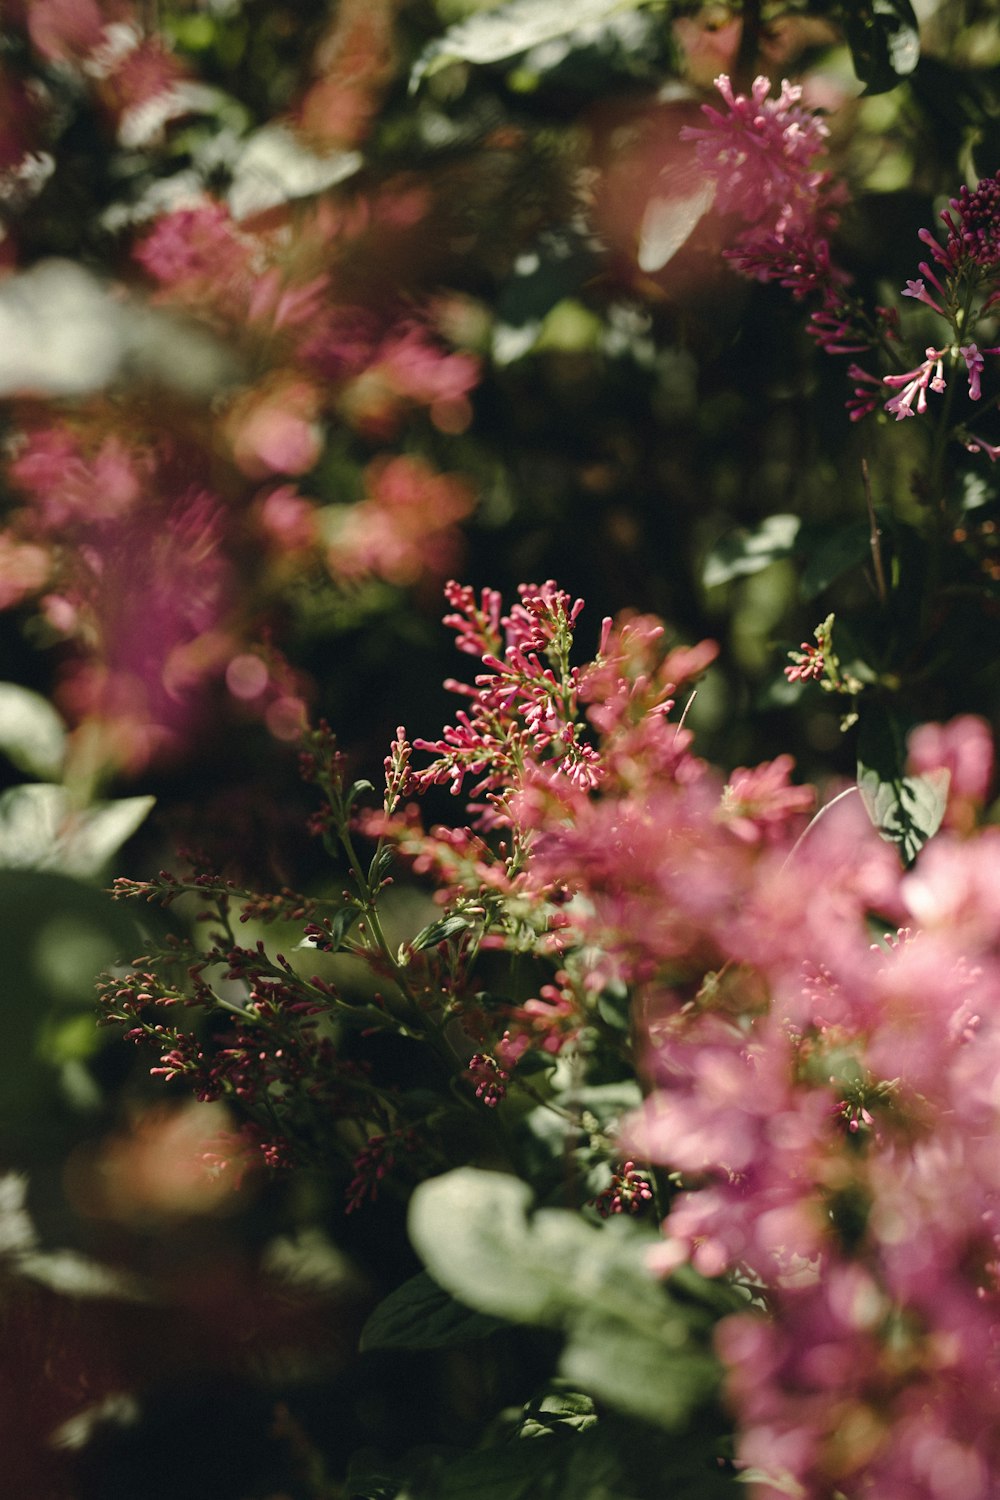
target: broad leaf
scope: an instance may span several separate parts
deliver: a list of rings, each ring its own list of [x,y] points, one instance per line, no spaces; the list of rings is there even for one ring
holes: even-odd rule
[[[897,845],[904,863],[911,864],[923,846],[939,830],[946,809],[950,776],[946,769],[917,776],[905,776],[905,743],[900,723],[888,709],[868,708],[861,721],[858,742],[858,788],[871,821],[884,839]]]
[[[585,29],[590,32],[620,13],[636,9],[648,0],[577,0],[569,7],[560,0],[513,0],[508,4],[474,15],[450,28],[423,51],[412,69],[410,88],[414,91],[425,77],[454,62],[464,62],[479,65],[501,62],[520,55],[537,46]]]
[[[6,1123],[12,1115],[34,1111],[36,1130],[43,1128],[40,1103],[55,1086],[55,1068],[68,1060],[57,1022],[74,1018],[79,1012],[67,1013],[62,1007],[83,1006],[93,1035],[93,980],[123,952],[135,951],[136,931],[132,913],[96,887],[46,870],[0,870],[0,944],[4,953],[3,1004],[0,1008],[0,1053],[5,1061],[0,1073],[0,1118]]]
[[[867,520],[855,520],[816,540],[811,549],[800,579],[800,595],[805,600],[811,600],[850,570],[871,560],[871,538],[870,525]]]
[[[441,1448],[419,1447],[392,1463],[369,1449],[351,1457],[345,1489],[346,1500],[727,1500],[745,1494],[733,1475],[719,1465],[719,1440],[711,1430],[688,1428],[676,1437],[606,1411],[598,1417],[587,1397],[569,1392],[529,1404],[515,1430],[495,1438],[491,1445],[465,1454]]]
[[[703,582],[706,587],[715,587],[736,578],[759,572],[775,561],[792,556],[801,523],[799,516],[778,514],[766,518],[760,525],[750,530],[742,529],[729,533],[720,540],[708,555],[703,569]]]
[[[915,70],[920,58],[920,42],[918,22],[910,0],[848,0],[842,11],[842,20],[857,77],[866,85],[865,93],[874,94],[889,91]]]
[[[144,821],[155,802],[151,796],[134,797],[78,809],[66,788],[48,782],[11,787],[0,796],[0,869],[53,869],[65,874],[85,878],[99,875],[108,861]]]
[[[471,1311],[436,1284],[426,1272],[421,1272],[400,1286],[383,1300],[368,1319],[361,1333],[360,1344],[362,1351],[387,1348],[430,1349],[471,1342],[482,1338],[504,1325],[504,1321]]]
[[[250,135],[235,166],[228,196],[230,211],[235,219],[241,220],[298,199],[316,195],[356,174],[364,163],[361,154],[355,151],[333,151],[319,155],[283,125],[269,123]]]
[[[58,777],[62,766],[66,744],[66,731],[60,717],[49,701],[40,695],[14,683],[0,683],[0,751],[19,769],[44,779]]]
[[[463,1168],[419,1185],[410,1204],[410,1237],[435,1280],[471,1307],[504,1319],[560,1329],[566,1337],[560,1370],[568,1380],[620,1409],[666,1427],[675,1426],[715,1388],[718,1372],[706,1340],[712,1317],[702,1305],[678,1303],[645,1267],[650,1239],[629,1222],[617,1218],[600,1228],[567,1209],[543,1209],[527,1217],[532,1193],[521,1180],[502,1174]]]

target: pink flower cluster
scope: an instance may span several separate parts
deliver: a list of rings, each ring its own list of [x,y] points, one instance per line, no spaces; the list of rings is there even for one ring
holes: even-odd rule
[[[765,76],[755,79],[749,96],[734,93],[729,77],[723,73],[714,81],[726,107],[725,112],[703,105],[709,128],[685,127],[681,138],[695,140],[698,163],[716,184],[715,207],[722,213],[736,213],[749,226],[742,238],[748,247],[757,243],[756,232],[772,238],[776,246],[785,243],[795,234],[814,231],[818,221],[829,214],[830,176],[813,165],[824,148],[829,129],[816,115],[800,107],[802,89],[783,80],[778,98],[770,99],[771,83]]]
[[[726,256],[742,274],[761,281],[773,281],[792,290],[797,299],[818,292],[824,301],[809,330],[832,353],[848,338],[854,338],[843,290],[848,278],[831,260],[828,237],[835,230],[846,193],[827,171],[816,166],[829,132],[823,121],[800,105],[802,88],[783,81],[777,98],[770,98],[771,84],[765,76],[756,78],[749,96],[735,93],[725,73],[714,80],[726,109],[702,106],[709,127],[685,127],[681,137],[695,141],[698,165],[715,186],[714,207],[722,213],[735,215],[744,225]]]
[[[548,583],[504,617],[497,596],[449,586],[460,647],[484,659],[467,715],[429,749],[437,758],[413,785],[478,776],[490,824],[508,832],[512,851],[502,875],[482,844],[479,861],[452,868],[466,895],[488,902],[501,886],[510,912],[525,892],[547,913],[534,947],[560,965],[557,982],[503,1022],[516,1059],[528,1045],[556,1051],[569,1020],[583,1049],[598,996],[627,986],[644,1053],[648,1100],[621,1132],[630,1159],[601,1210],[631,1213],[651,1196],[642,1163],[659,1163],[677,1184],[655,1264],[665,1273],[686,1260],[704,1275],[732,1277],[746,1289],[748,1310],[722,1322],[718,1344],[739,1429],[738,1455],[763,1500],[793,1491],[813,1500],[891,1495],[922,1500],[987,1500],[1000,1480],[1000,1187],[995,1148],[1000,1135],[1000,905],[996,896],[1000,838],[975,828],[992,780],[992,741],[978,719],[925,727],[913,736],[911,771],[951,773],[947,826],[908,874],[871,825],[858,797],[843,797],[801,837],[813,792],[790,782],[791,758],[734,772],[725,786],[691,754],[689,734],[667,715],[675,680],[705,663],[701,652],[663,655],[655,623],[636,618],[605,626],[597,661],[579,670],[566,667],[566,636],[580,608]],[[574,772],[578,729],[566,732],[579,706],[594,741],[585,785]],[[526,941],[524,925],[494,939],[509,948]],[[429,848],[411,827],[401,846]]]
[[[672,714],[678,688],[712,661],[711,646],[664,648],[662,625],[644,615],[603,622],[597,657],[582,667],[569,660],[582,605],[552,583],[525,587],[508,613],[496,591],[446,587],[458,648],[482,664],[472,685],[452,684],[468,706],[438,740],[409,743],[400,729],[387,760],[383,810],[352,818],[339,756],[323,732],[310,737],[307,770],[331,795],[321,831],[337,828],[363,892],[348,949],[367,961],[380,987],[372,1002],[360,1004],[227,936],[229,888],[204,876],[186,885],[166,875],[133,891],[168,903],[189,888],[216,900],[222,928],[209,955],[137,960],[132,976],[107,981],[107,1016],[156,1048],[163,1076],[189,1078],[201,1098],[229,1097],[257,1118],[263,1098],[289,1114],[288,1128],[260,1148],[295,1160],[314,1141],[314,1105],[343,1130],[352,1111],[372,1135],[352,1161],[351,1206],[370,1195],[414,1130],[434,1160],[434,1111],[417,1121],[315,1028],[318,1013],[339,1007],[367,1027],[396,1026],[428,1042],[450,1088],[495,1117],[513,1091],[534,1089],[524,1055],[546,1064],[569,1048],[583,1062],[607,1027],[607,1007],[626,1004],[631,1057],[646,1100],[606,1141],[611,1184],[592,1202],[601,1214],[662,1213],[652,1267],[666,1276],[684,1264],[738,1286],[746,1306],[721,1321],[716,1340],[737,1432],[737,1458],[759,1500],[797,1493],[805,1500],[990,1500],[1000,1483],[1000,831],[980,824],[993,776],[992,738],[979,719],[924,726],[912,736],[909,774],[949,774],[946,823],[908,872],[871,824],[858,795],[840,794],[808,825],[814,793],[793,783],[790,756],[721,778],[694,756],[690,731]],[[372,892],[384,881],[389,842],[432,878],[447,913],[394,954],[382,938]],[[176,1006],[214,1002],[205,974],[212,964],[244,986],[247,998],[209,1047],[176,1021]],[[405,796],[444,783],[458,793],[470,777],[476,830],[424,829]],[[530,961],[550,978],[520,1004],[483,992],[475,965],[480,952]],[[304,920],[312,947],[337,949],[336,923],[288,892],[275,903],[241,897],[244,913]],[[358,825],[380,841],[365,883],[348,828]],[[186,982],[164,977],[187,964]]]
[[[438,587],[462,556],[461,526],[475,500],[462,478],[441,472],[418,451],[468,428],[479,361],[446,341],[449,305],[438,289],[430,299],[408,270],[412,245],[436,205],[426,182],[409,176],[358,190],[353,184],[238,215],[223,196],[191,186],[149,217],[138,209],[121,249],[134,258],[130,284],[110,291],[117,310],[174,347],[158,374],[73,401],[46,402],[27,386],[13,407],[6,470],[15,501],[0,529],[0,608],[23,607],[41,614],[47,637],[66,644],[59,705],[81,731],[92,767],[132,771],[189,747],[209,712],[257,714],[283,739],[301,731],[307,687],[283,662],[268,635],[283,593],[307,573],[340,590],[373,579],[404,589]],[[57,71],[80,111],[92,113],[123,149],[170,152],[173,125],[208,106],[206,91],[131,0],[44,0],[11,6],[5,25],[17,32],[28,69]],[[395,66],[390,4],[341,4],[321,34],[284,120],[269,127],[289,135],[304,155],[360,144]],[[7,173],[18,193],[34,149],[56,144],[47,87],[36,88],[33,107],[0,112],[0,194]],[[191,324],[220,369],[210,404],[189,389],[182,346]],[[322,462],[332,430],[339,434],[338,487],[333,494]]]
[[[829,238],[836,228],[846,189],[816,165],[828,133],[823,121],[800,107],[801,89],[783,81],[778,98],[772,99],[767,78],[756,79],[749,96],[735,93],[727,75],[714,80],[726,109],[702,106],[709,126],[681,132],[695,142],[699,166],[715,184],[715,209],[736,215],[743,224],[726,256],[743,275],[788,287],[798,299],[813,294],[821,303],[810,315],[808,330],[827,354],[863,354],[881,349],[891,353],[899,340],[898,310],[879,307],[869,314],[848,289],[849,278],[831,258]],[[921,278],[909,280],[900,294],[922,303],[949,324],[950,336],[941,347],[927,346],[922,362],[877,377],[854,362],[847,371],[856,388],[847,406],[856,421],[882,406],[898,421],[928,411],[928,395],[945,392],[951,370],[966,367],[969,399],[981,400],[985,356],[997,354],[997,348],[982,348],[968,335],[980,319],[989,315],[1000,295],[1000,217],[1000,180],[992,177],[972,189],[963,187],[941,216],[947,234],[944,245],[926,228],[919,233],[931,256],[920,265]],[[965,446],[995,459],[998,448],[978,438],[966,437]],[[971,301],[978,291],[986,294],[978,306]]]

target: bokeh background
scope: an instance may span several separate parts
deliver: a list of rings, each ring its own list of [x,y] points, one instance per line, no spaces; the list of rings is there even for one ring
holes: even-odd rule
[[[469,1435],[545,1353],[511,1335],[485,1368],[464,1357],[357,1361],[356,1334],[377,1297],[416,1268],[393,1197],[344,1218],[344,1181],[315,1169],[241,1184],[202,1165],[225,1119],[152,1081],[130,1047],[95,1026],[94,975],[142,950],[145,923],[105,894],[112,875],[146,876],[193,848],[240,882],[324,891],[337,882],[304,827],[312,803],[297,774],[296,740],[305,721],[328,720],[360,774],[377,773],[397,723],[432,737],[450,712],[442,682],[454,669],[440,590],[448,577],[503,590],[551,578],[587,604],[580,637],[594,646],[603,616],[629,608],[660,614],[676,640],[717,639],[722,651],[688,710],[703,755],[728,770],[791,749],[803,777],[831,785],[854,769],[838,703],[783,677],[787,656],[833,608],[863,618],[871,603],[862,458],[871,463],[874,498],[904,524],[922,505],[910,482],[922,437],[906,423],[851,424],[846,362],[816,350],[788,293],[739,279],[722,258],[728,226],[707,204],[683,127],[697,124],[715,75],[793,77],[830,124],[828,166],[850,189],[835,249],[860,291],[877,303],[915,274],[921,230],[962,182],[997,170],[1000,34],[992,0],[932,0],[888,9],[908,58],[878,53],[858,78],[863,4],[559,4],[549,0],[186,0],[23,0],[0,9],[0,928],[3,944],[0,1092],[0,1433],[16,1496],[205,1500],[351,1495],[349,1454]],[[965,681],[926,684],[926,717],[993,704],[997,655],[989,627],[969,635]],[[985,568],[994,567],[995,487],[987,473],[971,498]]]

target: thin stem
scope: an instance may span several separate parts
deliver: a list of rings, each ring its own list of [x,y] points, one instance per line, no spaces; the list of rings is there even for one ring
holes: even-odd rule
[[[818,811],[799,837],[782,864],[782,870],[786,869],[798,852],[804,841],[819,822],[835,806],[849,796],[860,791],[856,785],[852,785],[833,798]]]
[[[873,503],[870,475],[867,460],[862,458],[861,465],[862,475],[870,526],[870,543],[878,595],[884,609],[888,604],[888,592],[883,563],[881,548],[881,532],[878,526]]]

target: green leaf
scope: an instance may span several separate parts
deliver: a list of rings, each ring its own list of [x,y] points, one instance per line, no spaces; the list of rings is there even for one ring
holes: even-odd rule
[[[81,808],[77,807],[66,788],[48,782],[11,787],[0,796],[0,869],[56,869],[65,874],[83,878],[98,876],[109,860],[144,821],[156,800],[146,795]]]
[[[851,569],[862,565],[871,558],[870,526],[868,520],[855,520],[837,529],[810,547],[809,555],[800,579],[800,595],[805,600],[813,599]]]
[[[481,65],[506,61],[542,44],[570,35],[584,28],[589,31],[619,14],[637,9],[650,0],[577,0],[569,7],[560,0],[512,0],[507,4],[476,14],[452,27],[426,47],[414,65],[410,80],[411,91],[416,90],[424,79],[450,63],[459,62]]]
[[[283,125],[270,123],[253,132],[247,139],[235,164],[228,196],[230,211],[237,221],[299,199],[316,195],[356,174],[364,164],[360,152],[344,150],[316,153],[309,149],[301,138]]]
[[[0,683],[0,751],[20,770],[44,779],[58,777],[63,763],[66,744],[66,730],[59,715],[46,698],[14,683]]]
[[[431,948],[452,937],[469,930],[471,924],[468,917],[456,913],[434,920],[420,931],[408,946],[412,951],[417,952]]]
[[[370,887],[374,889],[380,886],[386,874],[393,864],[395,857],[395,851],[390,845],[376,851],[369,868],[368,879]]]
[[[588,1396],[579,1392],[559,1388],[549,1391],[527,1405],[518,1429],[518,1438],[532,1438],[546,1435],[570,1428],[578,1432],[587,1431],[596,1424],[598,1417],[593,1400]]]
[[[577,1393],[550,1395],[527,1405],[519,1425],[488,1446],[465,1453],[427,1447],[414,1449],[392,1464],[369,1449],[351,1457],[346,1484],[346,1500],[728,1500],[740,1495],[734,1477],[718,1465],[719,1439],[713,1431],[687,1427],[681,1435],[669,1434],[606,1411],[597,1416],[589,1399]]]
[[[415,1349],[433,1349],[480,1340],[504,1325],[504,1320],[473,1312],[440,1287],[426,1272],[420,1272],[387,1296],[369,1317],[361,1333],[360,1346],[362,1351],[390,1348]]]
[[[857,76],[866,86],[865,93],[872,94],[887,92],[914,71],[920,59],[919,25],[910,0],[850,0],[840,14]]]
[[[801,523],[799,516],[783,514],[768,516],[759,526],[749,530],[741,528],[722,537],[709,554],[704,565],[703,580],[705,587],[712,588],[737,578],[757,573],[776,561],[790,556],[793,552]]]
[[[897,845],[904,863],[911,864],[923,846],[940,828],[946,808],[950,777],[946,768],[919,776],[905,776],[905,742],[900,722],[890,710],[877,706],[867,708],[861,721],[858,740],[858,788],[872,823],[884,839]]]
[[[334,952],[339,951],[347,934],[360,915],[360,911],[358,907],[351,905],[344,905],[337,910],[330,920],[330,941]]]
[[[680,1303],[648,1271],[645,1259],[651,1239],[630,1222],[619,1218],[599,1227],[567,1209],[543,1209],[527,1217],[532,1193],[521,1180],[503,1174],[463,1168],[419,1185],[410,1204],[410,1237],[434,1279],[469,1306],[504,1319],[560,1329],[566,1336],[560,1371],[573,1384],[623,1410],[666,1427],[678,1424],[715,1389],[719,1372],[706,1340],[713,1318],[701,1305]]]
[[[623,1318],[586,1311],[575,1320],[559,1367],[565,1377],[619,1408],[654,1424],[670,1428],[681,1425],[693,1408],[712,1396],[718,1381],[718,1369],[709,1352],[698,1352],[689,1347],[684,1321],[678,1318],[673,1326],[664,1325],[660,1337],[636,1337],[635,1331]]]
[[[0,1008],[0,1055],[5,1061],[0,1073],[0,1122],[6,1127],[13,1116],[32,1114],[34,1131],[45,1128],[43,1101],[56,1085],[53,1068],[67,1061],[51,1044],[57,1014],[65,1015],[64,1006],[81,1005],[93,1013],[93,982],[98,972],[123,952],[133,951],[137,931],[131,912],[91,885],[46,870],[20,869],[0,871],[0,948],[4,953],[3,1004]]]
[[[608,1500],[619,1494],[620,1461],[614,1447],[596,1430],[583,1435],[550,1434],[542,1441],[515,1441],[467,1454],[439,1469],[426,1489],[417,1490],[418,1496],[436,1500]]]

